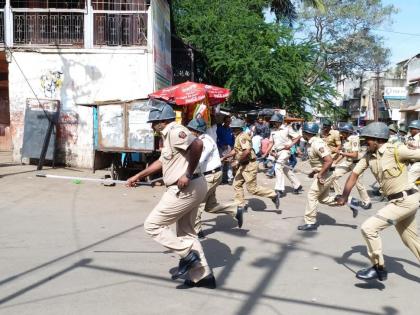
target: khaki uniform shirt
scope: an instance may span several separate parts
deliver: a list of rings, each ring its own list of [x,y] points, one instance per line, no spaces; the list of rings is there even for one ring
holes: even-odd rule
[[[180,177],[186,173],[189,164],[186,156],[187,154],[187,149],[196,138],[187,128],[175,122],[171,122],[162,130],[163,146],[159,160],[162,162],[163,181],[167,187],[176,183]]]
[[[412,149],[415,149],[420,148],[420,133],[419,133],[414,136],[409,136],[407,139],[407,146]]]
[[[341,145],[341,141],[340,134],[338,130],[330,130],[329,134],[323,139],[327,145],[330,150],[331,151]],[[335,153],[331,154],[335,156],[337,154]]]
[[[359,136],[355,135],[350,135],[347,139],[343,144],[343,149],[342,151],[346,153],[360,152],[360,143]],[[348,166],[348,167],[353,165],[353,161],[359,159],[356,157],[357,158],[344,157],[340,163],[339,161],[339,165]]]
[[[411,188],[411,183],[408,183],[407,170],[405,163],[411,160],[420,161],[420,150],[413,150],[404,145],[395,145],[385,142],[377,152],[373,153],[368,152],[362,157],[353,170],[353,172],[359,175],[365,171],[369,167],[379,184],[381,189],[386,196],[400,192]],[[400,164],[398,166],[397,159]]]
[[[324,141],[324,140],[317,136],[313,136],[308,142],[310,146],[308,152],[309,164],[310,162],[311,168],[315,171],[320,171],[322,167],[323,163],[323,158],[329,155],[331,155],[331,153],[328,147]]]
[[[237,160],[241,157],[244,150],[251,149],[251,152],[249,156],[249,160],[255,160],[256,158],[255,152],[252,149],[252,140],[248,133],[244,133],[246,132],[241,132],[235,139],[234,149],[235,151],[235,157]]]

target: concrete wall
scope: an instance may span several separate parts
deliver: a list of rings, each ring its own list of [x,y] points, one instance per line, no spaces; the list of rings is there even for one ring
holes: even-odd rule
[[[408,63],[407,70],[407,87],[409,84],[410,80],[420,79],[420,58],[414,58]],[[420,105],[420,86],[417,86],[412,93],[413,94],[408,94],[407,102],[408,106],[416,105]]]
[[[61,111],[58,137],[59,161],[72,166],[91,168],[93,159],[93,127],[92,108],[77,104],[92,104],[97,101],[120,99],[124,100],[144,98],[153,91],[153,56],[145,50],[132,50],[128,49],[110,50],[44,50],[35,51],[14,51],[9,67],[9,81],[11,128],[13,144],[13,157],[15,161],[20,161],[21,157],[20,152],[23,138],[25,105],[28,98],[35,98],[32,88],[40,99],[52,99],[59,100],[61,104]]]

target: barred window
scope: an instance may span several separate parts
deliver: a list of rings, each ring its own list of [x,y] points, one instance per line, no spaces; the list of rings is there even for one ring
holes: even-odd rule
[[[94,11],[94,44],[98,46],[145,46],[147,43],[147,9],[149,5],[149,1],[143,0],[111,0],[107,1],[101,0],[92,0],[92,4]]]
[[[14,44],[19,45],[74,46],[83,46],[84,42],[84,16],[85,0],[71,0],[67,1],[63,0],[12,0],[11,4],[13,12]],[[49,9],[54,9],[53,13]]]
[[[108,0],[92,0],[92,5],[94,10],[105,10],[128,11],[146,11],[150,1],[142,0],[114,0],[116,1]]]
[[[0,43],[4,43],[4,14],[5,0],[0,0]]]
[[[86,0],[11,0],[11,4],[12,8],[41,8],[47,9],[51,8],[60,9],[84,9],[85,7]]]

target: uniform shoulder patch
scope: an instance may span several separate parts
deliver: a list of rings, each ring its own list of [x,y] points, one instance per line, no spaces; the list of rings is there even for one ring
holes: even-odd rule
[[[354,141],[352,145],[354,146],[352,147],[357,147],[358,145],[356,141]]]
[[[178,138],[184,139],[188,136],[187,135],[184,131],[180,131],[182,132],[179,132],[178,136],[180,137]]]
[[[325,150],[324,147],[320,147],[319,150],[321,153],[324,153]]]
[[[246,138],[242,138],[241,141],[242,144],[246,144],[247,143],[247,139]]]

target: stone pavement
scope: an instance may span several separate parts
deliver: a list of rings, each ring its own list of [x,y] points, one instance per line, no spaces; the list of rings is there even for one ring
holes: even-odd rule
[[[366,217],[361,215],[355,219],[346,207],[332,208],[321,205],[319,220],[321,225],[317,232],[302,233],[295,229],[302,221],[306,194],[297,196],[290,193],[281,201],[282,214],[275,210],[271,200],[249,197],[250,210],[245,214],[244,228],[239,230],[231,217],[204,214],[204,229],[207,237],[203,242],[208,259],[217,279],[218,287],[215,291],[197,288],[186,290],[175,289],[182,281],[170,281],[170,272],[178,263],[178,258],[145,235],[143,228],[144,220],[163,192],[163,187],[142,187],[129,189],[122,186],[105,187],[97,183],[84,182],[77,184],[67,180],[37,178],[34,165],[13,165],[6,154],[0,154],[0,314],[181,314],[245,314],[323,315],[327,314],[412,315],[418,314],[420,274],[419,262],[401,242],[395,230],[391,227],[382,233],[387,265],[390,272],[388,281],[365,283],[355,279],[355,271],[369,265],[359,227]],[[101,177],[107,172],[102,171],[92,174],[89,170],[45,168],[44,173],[72,176]],[[233,196],[232,186],[223,186],[217,191],[220,201],[229,201]],[[259,173],[259,183],[274,186],[274,181]],[[306,190],[312,181],[299,174]],[[378,203],[365,214],[373,214],[382,205]],[[371,184],[374,180],[370,174],[364,178],[364,183]]]

